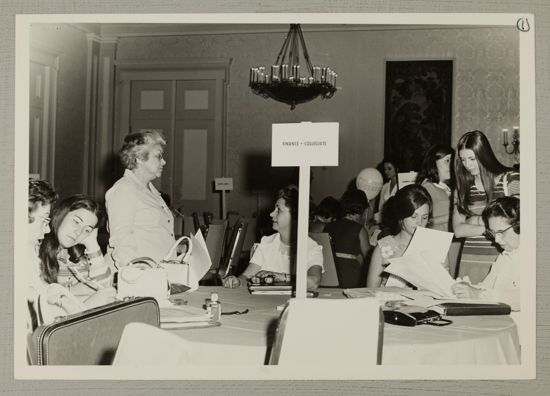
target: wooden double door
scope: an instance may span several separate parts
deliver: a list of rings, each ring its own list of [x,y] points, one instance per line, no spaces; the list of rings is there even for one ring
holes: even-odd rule
[[[218,217],[220,196],[213,188],[213,178],[225,176],[225,133],[224,129],[227,69],[222,67],[215,69],[155,70],[121,70],[118,74],[117,110],[115,120],[115,129],[114,152],[119,150],[127,133],[149,130],[159,130],[167,139],[164,155],[166,164],[161,178],[153,182],[159,190],[169,195],[172,207],[180,209],[185,213],[211,211]]]

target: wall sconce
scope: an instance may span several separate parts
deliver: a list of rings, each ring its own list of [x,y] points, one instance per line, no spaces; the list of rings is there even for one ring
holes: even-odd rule
[[[504,129],[502,130],[503,140],[503,145],[506,153],[511,154],[519,154],[520,152],[519,147],[520,143],[519,138],[519,126],[514,126],[513,129],[511,138],[511,142],[509,142],[509,131],[508,129]],[[511,151],[508,151],[507,147],[510,145],[511,143]]]

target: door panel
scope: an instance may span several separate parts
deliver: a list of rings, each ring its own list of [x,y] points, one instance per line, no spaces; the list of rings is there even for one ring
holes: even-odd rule
[[[167,150],[165,150],[164,157],[167,164],[164,169],[162,177],[153,182],[156,188],[168,194],[172,195],[172,181],[173,175],[171,161],[172,154],[170,149],[173,141],[173,89],[174,85],[172,81],[131,81],[130,117],[129,129],[131,133],[147,130],[156,130],[162,133],[165,137],[167,141]]]
[[[131,103],[131,117],[132,121],[139,119],[159,119],[170,120],[173,114],[172,101],[173,83],[170,81],[133,81],[131,85],[132,96]]]
[[[176,118],[179,120],[213,120],[215,116],[216,106],[215,107],[216,87],[215,80],[200,80],[196,81],[188,80],[183,81],[177,81],[176,90]]]
[[[55,98],[55,79],[53,75],[55,72],[49,64],[49,59],[45,60],[39,62],[30,61],[29,89],[29,172],[32,174],[38,174],[41,179],[47,180],[53,183],[54,171],[53,173],[54,131],[54,122],[53,105]],[[36,53],[32,56],[36,57]]]
[[[213,179],[218,176],[219,159],[220,155],[215,150],[216,135],[212,121],[202,120],[204,121],[177,121],[175,138],[176,146],[176,159],[174,169],[174,195],[175,201],[187,213],[208,211],[216,213],[218,208],[219,194],[213,191]]]
[[[185,71],[170,74],[173,79],[167,80],[166,73],[153,71],[130,74],[126,80],[122,75],[119,107],[121,111],[118,126],[128,125],[127,131],[134,132],[153,129],[162,131],[167,140],[167,144],[164,156],[166,163],[161,180],[153,182],[158,189],[170,195],[173,207],[182,209],[188,215],[194,212],[210,211],[217,214],[219,210],[219,194],[213,191],[213,178],[222,176],[223,155],[223,86],[217,77],[213,78],[211,71],[204,71],[205,78],[200,78],[201,70]],[[115,141],[120,140],[123,136],[118,136]]]

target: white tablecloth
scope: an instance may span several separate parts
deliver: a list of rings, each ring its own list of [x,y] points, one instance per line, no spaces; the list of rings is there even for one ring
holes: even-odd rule
[[[508,316],[473,316],[451,317],[453,324],[443,327],[424,325],[413,327],[407,327],[385,324],[382,358],[382,365],[432,365],[520,364],[520,350],[516,326],[513,320]],[[266,363],[274,332],[280,312],[276,307],[288,301],[288,296],[250,295],[246,289],[226,289],[218,287],[202,287],[197,291],[184,295],[190,305],[201,306],[213,290],[219,293],[223,312],[248,309],[249,313],[242,315],[221,316],[222,326],[199,329],[174,329],[170,331],[192,342],[194,363],[201,364],[261,365]],[[341,289],[320,289],[320,298],[344,298]]]

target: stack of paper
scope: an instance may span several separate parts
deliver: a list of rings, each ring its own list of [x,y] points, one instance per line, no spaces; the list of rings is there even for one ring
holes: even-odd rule
[[[218,322],[212,322],[212,315],[207,313],[205,310],[187,305],[173,305],[171,306],[160,306],[160,312],[161,328],[175,328],[206,327],[215,325],[219,325]]]
[[[456,298],[450,288],[455,282],[446,270],[442,265],[447,255],[453,237],[452,233],[435,230],[422,227],[417,227],[412,239],[403,256],[389,259],[390,263],[385,269],[385,271],[401,278],[421,289],[424,289],[432,292],[439,297]]]

